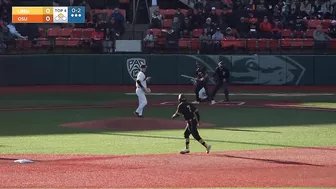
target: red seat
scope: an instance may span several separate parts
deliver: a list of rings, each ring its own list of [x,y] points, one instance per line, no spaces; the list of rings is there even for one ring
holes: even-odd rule
[[[191,38],[190,43],[192,51],[193,50],[199,50],[200,48],[200,40],[197,38]]]
[[[258,46],[259,50],[265,50],[269,49],[270,45],[269,42],[271,41],[268,39],[259,39],[258,42]]]
[[[216,9],[216,13],[219,17],[221,15],[222,11],[221,9]]]
[[[149,30],[152,31],[154,36],[157,36],[161,34],[161,29],[160,29],[153,28]]]
[[[313,38],[313,34],[314,30],[312,29],[307,29],[306,33],[306,37],[309,38]]]
[[[39,33],[40,37],[46,37],[47,35],[47,33],[45,29],[43,28],[39,28]]]
[[[71,47],[76,47],[80,45],[78,44],[80,44],[78,39],[76,38],[71,38],[66,41],[66,46]]]
[[[256,39],[247,39],[247,49],[250,50],[254,50],[258,49],[258,40]]]
[[[302,46],[305,47],[313,47],[314,45],[314,40],[312,39],[303,39],[302,42]]]
[[[82,38],[83,36],[83,29],[79,28],[74,28],[72,32],[72,37],[75,38]]]
[[[167,19],[172,19],[174,14],[176,13],[176,10],[174,9],[161,9],[159,10],[160,14],[161,14]]]
[[[91,37],[93,33],[95,30],[92,28],[86,28],[88,29],[84,29],[83,32],[83,38],[86,39],[91,39]]]
[[[172,25],[172,19],[164,19],[162,22],[163,28],[170,28]]]
[[[291,30],[289,29],[284,29],[282,32],[282,37],[285,38],[290,38],[291,36]]]
[[[60,33],[60,30],[62,29],[58,28],[49,28],[47,32],[47,36],[50,37],[59,37]]]
[[[279,40],[274,39],[270,39],[272,40],[269,40],[269,45],[270,49],[274,50],[278,50],[279,48]]]
[[[326,29],[328,29],[331,24],[332,20],[330,19],[326,19],[322,20],[322,24],[321,22],[323,28]]]
[[[291,39],[281,39],[280,44],[281,47],[289,47],[292,45],[290,45],[292,41]]]
[[[181,13],[185,15],[183,16],[187,16],[188,10],[186,9],[181,9]]]
[[[308,23],[308,27],[311,28],[318,28],[316,27],[322,23],[322,21],[321,20],[313,19],[311,20],[309,20]]]
[[[31,42],[29,40],[25,39],[17,39],[15,40],[16,44],[16,47],[22,49],[27,49],[31,46]]]
[[[35,47],[40,47],[49,46],[50,44],[49,40],[46,38],[37,38],[37,45],[36,43]]]
[[[58,36],[63,37],[70,37],[72,35],[73,29],[71,28],[64,28],[60,30],[60,35]]]
[[[194,29],[192,35],[193,38],[198,38],[202,35],[203,31],[203,29]]]
[[[330,48],[332,49],[336,49],[336,39],[331,39]]]
[[[65,46],[66,44],[67,39],[65,38],[56,38],[55,45],[58,46]]]
[[[188,48],[190,47],[190,43],[189,39],[185,38],[182,38],[180,39],[178,44],[180,48],[185,48],[183,49]]]

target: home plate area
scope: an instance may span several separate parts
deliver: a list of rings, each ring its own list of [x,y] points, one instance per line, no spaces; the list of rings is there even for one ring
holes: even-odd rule
[[[216,103],[210,106],[241,106],[247,103],[243,101],[229,101],[229,102],[222,100],[218,101],[216,101]],[[177,102],[175,101],[164,101],[166,102],[161,102],[160,105],[177,105]],[[210,105],[209,102],[201,102],[200,105]]]

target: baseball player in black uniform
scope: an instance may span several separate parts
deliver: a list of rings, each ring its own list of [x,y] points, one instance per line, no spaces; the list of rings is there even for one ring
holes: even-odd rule
[[[189,138],[191,134],[195,140],[196,140],[203,145],[206,149],[206,153],[210,153],[211,145],[206,144],[206,143],[200,136],[197,128],[199,124],[200,119],[200,115],[198,109],[192,104],[188,102],[187,103],[186,97],[182,94],[181,93],[178,97],[178,101],[179,103],[177,109],[177,111],[172,115],[172,119],[182,115],[186,121],[187,125],[184,133],[184,137],[186,141],[186,147],[184,150],[180,151],[181,154],[190,153],[189,146],[190,139]]]
[[[217,68],[216,66],[215,74],[214,72],[213,76],[216,81],[216,85],[210,97],[211,103],[211,104],[215,104],[215,102],[214,98],[219,89],[223,86],[224,87],[225,101],[229,101],[229,94],[228,87],[230,76],[230,71],[224,66],[223,62],[219,62]]]
[[[199,91],[203,88],[204,88],[207,96],[209,97],[208,88],[208,76],[207,69],[198,62],[196,60],[196,65],[197,69],[196,70],[196,74],[195,89],[196,101],[192,102],[195,104],[199,104],[201,101],[200,97],[199,96]]]

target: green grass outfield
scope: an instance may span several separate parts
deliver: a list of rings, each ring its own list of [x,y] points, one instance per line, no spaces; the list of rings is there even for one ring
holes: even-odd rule
[[[68,128],[58,126],[64,123],[85,121],[116,117],[130,117],[136,107],[132,108],[90,109],[52,110],[17,111],[0,111],[0,154],[34,154],[38,153],[49,154],[140,154],[175,153],[184,147],[183,128],[176,130],[130,131],[124,132]],[[299,110],[253,108],[220,108],[201,107],[201,121],[216,124],[214,128],[200,129],[200,133],[204,139],[213,145],[213,151],[261,149],[275,148],[321,146],[335,146],[336,140],[336,112],[330,112]],[[51,106],[100,105],[116,101],[123,101],[136,100],[136,96],[123,93],[105,92],[81,92],[60,93],[0,94],[0,108]],[[290,96],[245,95],[240,93],[232,96],[232,100],[262,100],[269,99],[277,101],[298,101],[310,106],[323,107],[336,107],[336,95]],[[146,107],[145,115],[151,117],[169,118],[175,112],[175,107]],[[167,95],[148,96],[148,100],[159,99],[165,100],[170,99],[176,100],[176,96],[165,94]],[[192,140],[191,147],[192,152],[200,152],[204,151],[202,146]]]

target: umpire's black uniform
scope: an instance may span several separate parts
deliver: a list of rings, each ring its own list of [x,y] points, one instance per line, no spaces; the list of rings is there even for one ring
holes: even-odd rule
[[[211,95],[211,99],[209,100],[214,100],[214,98],[219,89],[223,86],[224,88],[225,100],[228,101],[229,101],[229,93],[228,88],[230,77],[230,71],[220,62],[216,68],[215,72],[213,75],[216,81],[216,85]]]

